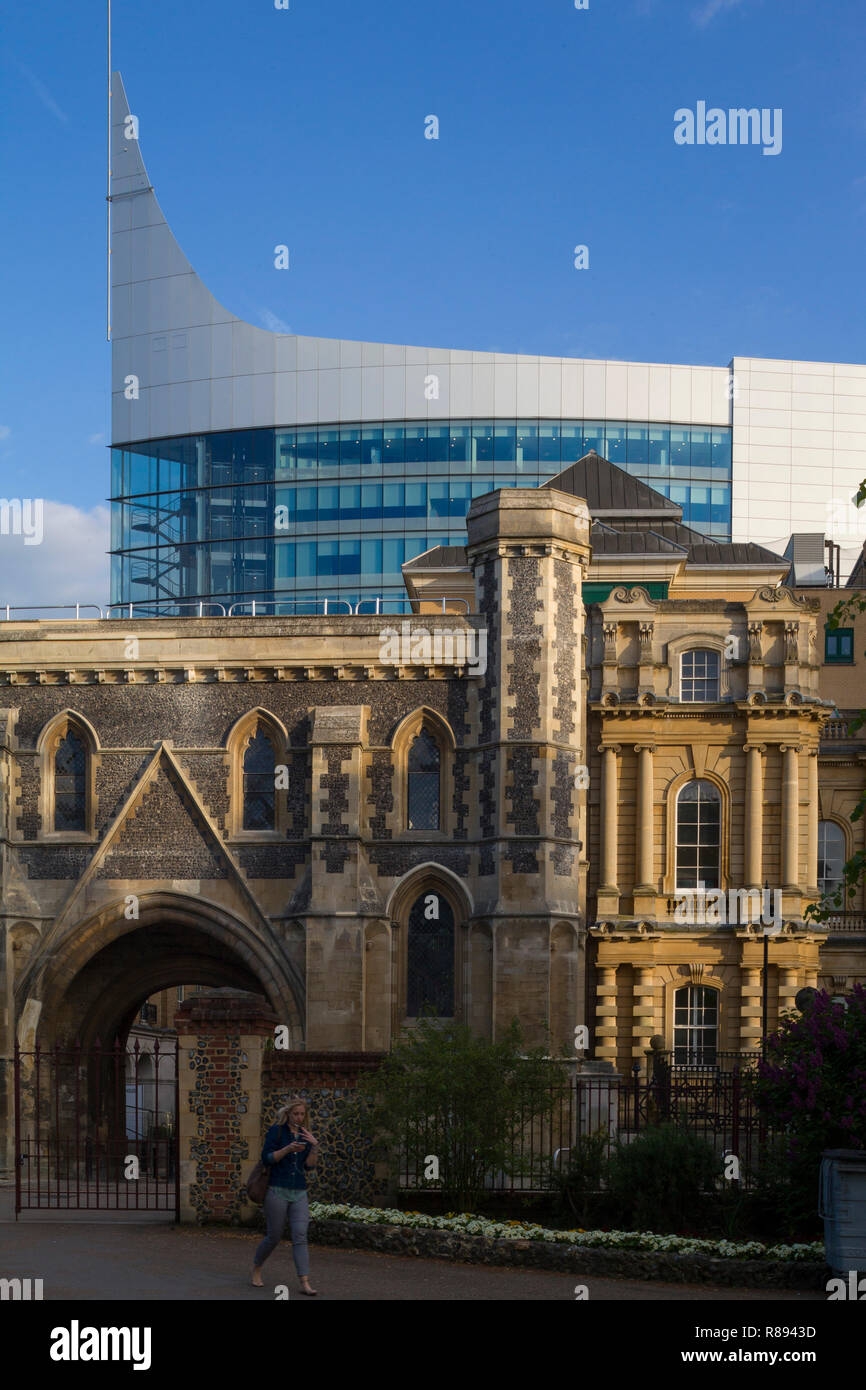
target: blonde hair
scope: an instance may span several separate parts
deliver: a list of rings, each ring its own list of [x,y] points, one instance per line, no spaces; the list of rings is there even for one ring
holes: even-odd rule
[[[303,1098],[297,1097],[290,1100],[278,1110],[276,1118],[276,1124],[281,1126],[287,1125],[291,1111],[298,1107],[302,1107],[304,1111],[304,1117],[302,1121],[302,1128],[309,1128],[309,1109],[308,1104]]]

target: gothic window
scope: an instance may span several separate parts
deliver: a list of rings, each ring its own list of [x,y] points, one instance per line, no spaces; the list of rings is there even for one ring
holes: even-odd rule
[[[715,889],[720,887],[721,865],[721,799],[719,791],[711,782],[704,780],[693,780],[685,783],[678,793],[676,807],[676,889]]]
[[[675,1065],[715,1065],[717,1058],[719,1023],[718,1005],[719,995],[716,989],[698,985],[687,985],[676,990],[674,997],[673,1060]]]
[[[56,832],[84,832],[87,828],[87,752],[84,740],[70,727],[57,745],[54,756],[54,807],[53,825]]]
[[[694,649],[683,653],[681,659],[681,678],[680,699],[684,702],[715,702],[719,701],[720,677],[720,661],[718,652],[706,649]]]
[[[276,808],[275,779],[276,757],[273,743],[261,726],[257,726],[245,749],[243,757],[243,830],[273,831],[276,827]]]
[[[835,821],[821,820],[818,825],[818,887],[823,898],[832,895],[843,881],[843,867],[845,860],[845,837],[842,829]]]
[[[415,1018],[429,1012],[440,1018],[453,1018],[455,1013],[455,930],[453,909],[442,894],[432,891],[418,897],[409,913],[407,939],[407,1018]]]
[[[440,781],[441,755],[439,745],[426,727],[422,727],[413,739],[409,750],[407,768],[408,791],[407,802],[407,828],[411,830],[438,830],[440,826]]]

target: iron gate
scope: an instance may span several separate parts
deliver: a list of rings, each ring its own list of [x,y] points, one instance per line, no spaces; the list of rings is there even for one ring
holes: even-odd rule
[[[91,1049],[75,1046],[21,1051],[16,1041],[14,1057],[15,1157],[15,1210],[69,1210],[167,1211],[179,1221],[178,1146],[178,1042],[155,1039],[151,1051],[137,1041],[131,1049],[117,1040],[107,1049],[97,1040]]]

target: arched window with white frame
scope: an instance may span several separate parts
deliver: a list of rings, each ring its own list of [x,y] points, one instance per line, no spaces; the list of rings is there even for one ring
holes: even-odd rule
[[[694,702],[717,703],[720,697],[720,656],[718,651],[704,648],[695,648],[683,652],[680,659],[680,700],[684,702]]]
[[[685,783],[677,793],[675,827],[675,885],[677,890],[716,889],[721,886],[721,821],[722,805],[720,792],[713,783],[705,779],[693,779]]]

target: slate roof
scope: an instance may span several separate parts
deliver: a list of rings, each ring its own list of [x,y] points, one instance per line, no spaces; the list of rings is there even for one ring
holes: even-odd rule
[[[591,541],[594,553],[600,555],[628,555],[651,554],[681,556],[694,565],[724,568],[734,566],[788,565],[783,557],[757,544],[721,542],[706,536],[682,522],[682,508],[649,486],[596,453],[592,451],[541,486],[585,498],[592,518]],[[404,570],[462,567],[466,565],[466,549],[460,546],[437,546],[403,565]]]
[[[416,570],[423,569],[464,568],[467,562],[465,546],[446,546],[438,545],[422,553],[410,561],[405,563],[401,568]]]
[[[683,508],[592,450],[575,463],[542,485],[546,488],[553,488],[585,499],[592,516],[632,512],[659,511],[681,521]]]

